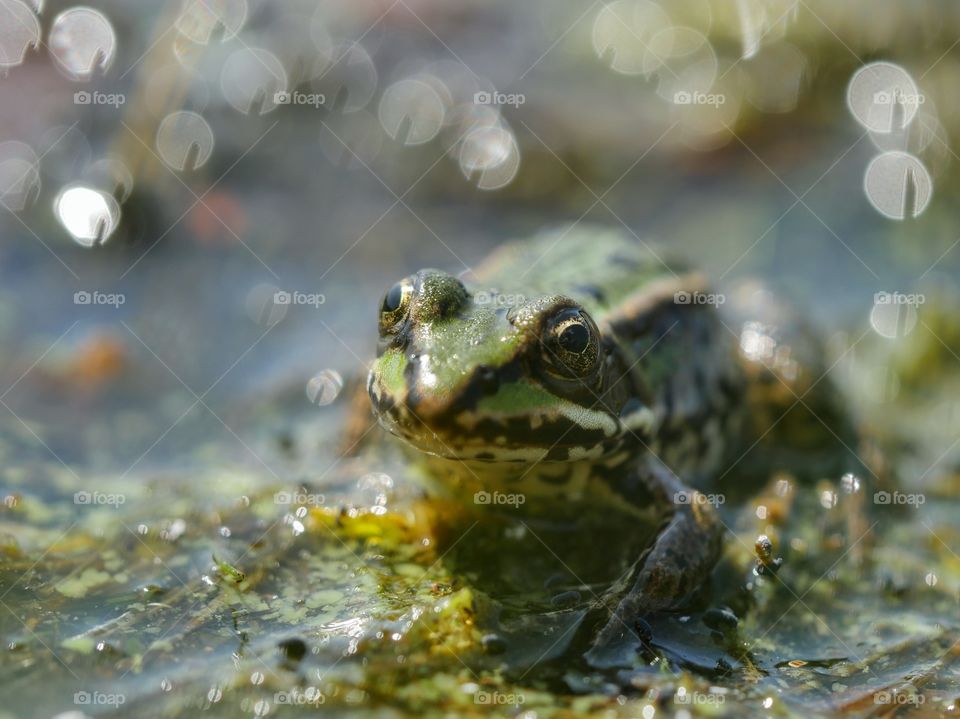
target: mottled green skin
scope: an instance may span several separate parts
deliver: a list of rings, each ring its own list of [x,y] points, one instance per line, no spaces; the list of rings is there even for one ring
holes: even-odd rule
[[[376,414],[387,429],[438,460],[431,462],[434,485],[466,499],[474,490],[507,487],[528,497],[527,510],[553,498],[583,511],[587,502],[599,508],[611,497],[622,506],[662,515],[661,532],[627,576],[598,603],[599,618],[588,660],[597,667],[628,663],[640,640],[633,628],[642,615],[673,606],[687,598],[707,576],[720,550],[720,530],[712,509],[697,501],[677,500],[688,492],[679,477],[699,477],[715,469],[736,428],[736,407],[743,390],[733,335],[720,324],[713,307],[676,301],[677,293],[703,291],[701,278],[667,262],[634,236],[590,226],[547,232],[525,241],[503,245],[465,281],[438,270],[421,270],[387,292],[381,308],[379,357],[370,371],[368,389]]]

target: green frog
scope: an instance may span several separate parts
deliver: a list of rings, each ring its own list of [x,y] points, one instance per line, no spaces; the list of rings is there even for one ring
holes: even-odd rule
[[[663,256],[634,237],[599,226],[545,231],[533,238],[503,245],[473,271],[470,283],[440,270],[424,269],[396,283],[385,294],[380,305],[378,356],[368,376],[367,390],[379,423],[423,455],[432,492],[467,503],[494,503],[497,496],[522,498],[523,512],[548,511],[560,505],[586,511],[610,504],[645,512],[655,509],[661,519],[654,543],[640,554],[629,572],[601,597],[586,659],[592,666],[626,664],[644,642],[643,616],[681,606],[697,591],[719,558],[724,527],[705,493],[731,463],[749,424],[749,387],[761,365],[771,372],[775,357],[750,352],[771,346],[752,338],[745,348],[740,325],[730,326],[716,309],[724,296],[711,294],[703,276]],[[797,382],[795,366],[778,379]],[[776,343],[758,324],[754,331]]]

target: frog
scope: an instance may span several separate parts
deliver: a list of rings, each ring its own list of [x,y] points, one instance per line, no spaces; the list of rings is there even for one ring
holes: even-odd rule
[[[378,423],[422,459],[430,493],[467,504],[499,492],[523,496],[524,512],[549,511],[559,503],[589,512],[602,503],[658,514],[659,530],[626,573],[598,598],[583,658],[594,668],[626,665],[645,644],[647,615],[680,608],[699,592],[720,558],[726,528],[706,495],[750,435],[751,385],[770,383],[775,369],[744,353],[742,335],[724,319],[705,276],[631,234],[602,226],[567,226],[503,244],[464,277],[436,269],[421,269],[390,286],[379,306],[377,357],[370,369],[365,388]]]

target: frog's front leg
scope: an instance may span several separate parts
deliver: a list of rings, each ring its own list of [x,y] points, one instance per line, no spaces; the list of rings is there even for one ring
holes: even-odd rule
[[[635,473],[623,480],[618,488],[628,499],[635,495],[649,498],[655,505],[672,508],[671,514],[666,518],[652,545],[644,551],[624,578],[611,588],[602,599],[606,615],[585,657],[588,663],[595,668],[630,665],[643,643],[643,631],[637,627],[644,615],[677,607],[692,595],[709,576],[720,554],[722,539],[722,525],[712,507],[695,491],[686,486],[657,458],[650,456]]]

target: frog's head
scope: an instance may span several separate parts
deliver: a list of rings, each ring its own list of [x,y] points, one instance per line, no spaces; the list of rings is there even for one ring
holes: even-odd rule
[[[614,451],[628,432],[645,440],[654,414],[640,401],[613,337],[606,335],[582,306],[565,296],[509,297],[510,307],[498,306],[485,291],[470,292],[458,278],[437,270],[423,270],[395,284],[385,293],[379,311],[379,354],[367,380],[374,411],[384,427],[425,452],[450,458],[496,461],[562,461],[599,457]]]

